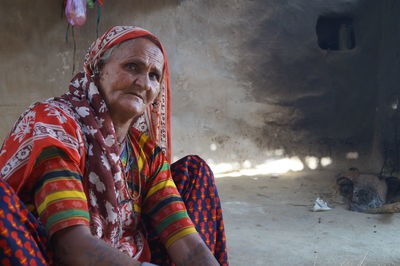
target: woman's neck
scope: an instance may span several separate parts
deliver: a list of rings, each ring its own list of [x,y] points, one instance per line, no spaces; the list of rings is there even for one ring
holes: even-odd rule
[[[121,144],[122,143],[124,142],[128,133],[130,126],[130,124],[126,125],[120,126],[117,125],[114,125],[115,130],[116,134],[117,142]]]
[[[115,127],[116,136],[118,145],[118,150],[120,155],[123,152],[125,145],[124,145],[126,141],[128,133],[128,130]]]
[[[120,144],[124,142],[131,127],[135,119],[133,118],[127,120],[125,119],[121,119],[121,116],[119,115],[116,116],[111,113],[111,119],[113,122],[114,127],[116,135],[117,141]]]

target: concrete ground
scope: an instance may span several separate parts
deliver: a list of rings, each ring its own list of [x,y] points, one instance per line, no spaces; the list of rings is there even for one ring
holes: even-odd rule
[[[231,265],[372,265],[400,265],[400,214],[386,215],[375,215],[359,213],[348,211],[340,196],[336,193],[335,180],[335,173],[328,171],[313,171],[254,177],[225,177],[216,179],[217,184],[222,202],[226,227],[230,261]],[[324,212],[310,212],[317,196],[326,201],[332,210]]]

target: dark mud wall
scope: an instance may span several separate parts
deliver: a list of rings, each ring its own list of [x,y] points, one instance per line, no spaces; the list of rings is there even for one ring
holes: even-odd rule
[[[383,165],[383,170],[385,174],[399,173],[400,171],[400,87],[400,51],[399,47],[400,39],[400,19],[397,15],[400,9],[400,2],[396,1],[385,1],[382,5],[382,19],[380,39],[380,44],[378,80],[378,84],[379,96],[378,101],[376,131],[375,135],[376,143],[379,143],[375,152],[382,155]]]
[[[297,156],[302,160],[307,156],[330,157],[333,163],[328,167],[341,167],[354,166],[375,171],[380,168],[386,156],[392,161],[398,160],[395,129],[396,109],[392,107],[398,97],[399,71],[399,22],[400,4],[394,0],[318,0],[314,1],[300,0],[208,1],[192,0],[120,1],[105,1],[99,30],[103,33],[109,26],[126,24],[141,26],[154,32],[164,43],[169,56],[172,84],[172,107],[173,153],[177,157],[194,152],[215,163],[228,162],[239,168],[245,160],[255,165],[273,157]],[[83,56],[88,46],[96,37],[96,10],[89,10],[87,24],[75,30],[76,49],[75,60],[72,37],[65,43],[66,21],[61,15],[60,1],[48,0],[29,3],[19,0],[1,4],[0,19],[2,38],[0,45],[0,110],[3,114],[0,119],[1,139],[6,135],[14,120],[31,102],[64,93],[72,76],[74,60],[76,71],[80,70]],[[320,16],[353,18],[355,49],[334,51],[320,49],[316,30],[317,21]]]

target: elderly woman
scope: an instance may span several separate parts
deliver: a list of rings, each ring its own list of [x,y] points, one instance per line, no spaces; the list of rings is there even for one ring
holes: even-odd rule
[[[71,265],[137,265],[149,262],[165,265],[228,265],[223,222],[219,200],[212,173],[206,163],[196,156],[188,156],[169,166],[170,155],[169,104],[169,79],[167,59],[163,48],[158,39],[146,30],[127,26],[118,26],[111,29],[92,44],[85,58],[84,71],[74,77],[66,94],[31,106],[19,119],[3,145],[0,156],[0,175],[7,183],[0,183],[1,202],[0,225],[0,263],[4,265],[36,265],[52,263]]]

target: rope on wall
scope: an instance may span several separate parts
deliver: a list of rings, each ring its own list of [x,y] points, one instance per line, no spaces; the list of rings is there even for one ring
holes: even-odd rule
[[[74,30],[74,26],[72,26],[69,24],[68,23],[66,32],[65,37],[66,42],[68,43],[69,33],[71,27],[71,32],[73,43],[73,48],[72,65],[72,75],[74,75],[75,71],[75,66],[76,66],[75,62],[76,52],[76,42]]]

